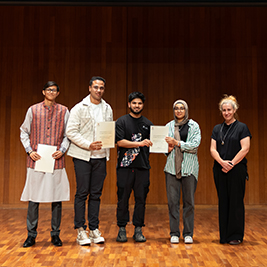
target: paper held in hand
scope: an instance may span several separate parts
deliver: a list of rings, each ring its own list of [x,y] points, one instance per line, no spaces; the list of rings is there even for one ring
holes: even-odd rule
[[[98,122],[96,126],[96,141],[101,141],[103,146],[101,147],[104,148],[114,148],[115,146],[115,121],[106,121],[104,122]]]
[[[53,173],[54,169],[55,160],[52,156],[53,153],[56,152],[57,148],[57,146],[54,146],[42,144],[38,144],[37,151],[37,152],[41,157],[41,159],[35,162],[35,171],[44,172]]]
[[[168,135],[168,126],[157,126],[151,125],[150,128],[150,139],[153,144],[154,145],[150,146],[150,153],[168,153],[168,144],[165,140],[165,136],[166,138]]]

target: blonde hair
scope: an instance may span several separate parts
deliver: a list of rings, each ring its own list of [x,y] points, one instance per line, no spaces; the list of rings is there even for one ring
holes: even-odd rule
[[[219,103],[219,109],[222,113],[222,107],[224,104],[228,104],[232,105],[233,109],[237,111],[239,107],[239,105],[235,96],[231,95],[229,97],[226,93]],[[235,111],[235,115],[234,115],[237,120],[238,116],[236,112]]]

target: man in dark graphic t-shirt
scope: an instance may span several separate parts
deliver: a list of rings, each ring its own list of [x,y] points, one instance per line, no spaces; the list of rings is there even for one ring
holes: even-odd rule
[[[141,115],[144,105],[145,98],[143,94],[139,92],[132,92],[129,96],[128,106],[130,110],[130,113],[119,118],[116,122],[116,140],[118,151],[117,178],[117,194],[118,198],[117,209],[117,225],[120,227],[116,241],[121,242],[127,242],[126,230],[125,228],[129,220],[129,200],[132,190],[134,191],[135,203],[133,218],[133,225],[135,226],[135,230],[133,238],[137,242],[145,242],[146,240],[142,233],[142,228],[144,225],[144,221],[146,198],[149,191],[149,171],[150,167],[149,160],[149,146],[152,146],[152,142],[149,139],[151,121]]]

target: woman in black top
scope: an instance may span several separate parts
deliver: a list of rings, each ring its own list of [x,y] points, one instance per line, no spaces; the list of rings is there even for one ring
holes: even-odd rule
[[[214,164],[213,169],[215,185],[217,190],[219,206],[219,219],[220,243],[228,243],[232,245],[238,245],[243,241],[244,233],[244,204],[245,186],[246,178],[248,178],[247,171],[247,161],[245,157],[249,151],[251,135],[249,130],[246,124],[240,122],[236,119],[237,115],[238,104],[235,97],[226,95],[219,103],[219,108],[224,119],[224,122],[215,126],[212,133],[210,150],[211,154],[214,159]]]

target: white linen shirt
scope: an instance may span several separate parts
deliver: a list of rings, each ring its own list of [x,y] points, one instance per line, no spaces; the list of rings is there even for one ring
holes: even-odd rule
[[[76,158],[87,161],[89,161],[91,157],[91,152],[89,148],[91,144],[94,140],[95,130],[95,120],[92,109],[92,104],[90,100],[90,94],[77,104],[71,109],[66,131],[67,136],[71,142],[67,155]],[[113,121],[113,112],[111,106],[102,99],[101,100],[100,104],[102,108],[103,120],[106,121]],[[106,149],[106,157],[109,161],[109,149]]]

